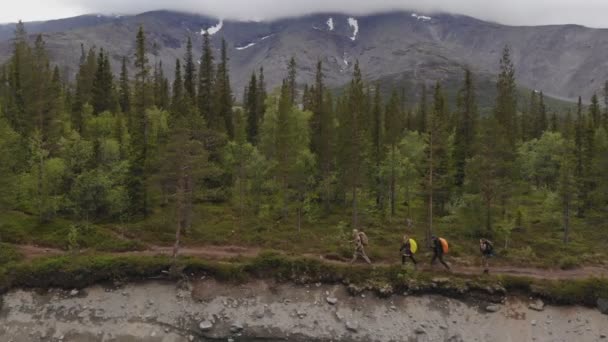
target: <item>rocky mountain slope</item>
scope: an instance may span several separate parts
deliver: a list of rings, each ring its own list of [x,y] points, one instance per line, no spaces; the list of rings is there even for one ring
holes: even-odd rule
[[[502,48],[506,44],[510,45],[519,83],[527,88],[542,90],[548,95],[565,99],[573,99],[580,95],[588,99],[593,92],[599,92],[608,76],[608,30],[569,25],[526,27],[515,27],[486,22],[469,17],[449,14],[424,15],[408,12],[397,12],[357,17],[340,14],[317,14],[303,17],[282,19],[270,22],[249,22],[223,21],[205,16],[164,11],[156,11],[133,16],[87,16],[27,25],[32,33],[43,32],[53,58],[64,67],[67,74],[73,75],[80,56],[80,45],[102,47],[112,52],[114,67],[118,68],[121,55],[133,56],[136,30],[142,23],[156,49],[150,54],[150,60],[163,60],[167,74],[171,75],[175,59],[184,56],[186,37],[192,37],[198,55],[202,39],[201,33],[208,29],[212,36],[216,48],[224,37],[228,43],[233,81],[238,95],[252,71],[262,66],[266,68],[269,87],[277,86],[284,75],[288,59],[295,55],[299,64],[299,82],[311,82],[314,71],[314,65],[319,58],[325,62],[327,81],[334,86],[342,85],[350,79],[354,62],[358,59],[368,80],[383,79],[406,79],[409,84],[417,84],[423,81],[448,80],[461,77],[463,67],[468,65],[483,79],[487,79],[496,73]],[[10,33],[13,27],[4,25],[0,30],[0,60],[6,60],[10,52]]]

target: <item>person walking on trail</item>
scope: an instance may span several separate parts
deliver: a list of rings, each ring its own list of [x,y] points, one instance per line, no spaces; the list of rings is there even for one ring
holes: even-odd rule
[[[405,265],[407,258],[411,259],[414,265],[414,268],[417,269],[417,262],[414,257],[414,253],[416,252],[417,246],[415,246],[415,241],[412,239],[406,234],[407,235],[404,235],[402,244],[400,248],[400,250],[402,261],[402,266],[406,266]]]
[[[479,240],[480,242],[480,250],[482,257],[482,266],[484,269],[483,273],[489,273],[489,258],[490,258],[494,256],[494,248],[492,242],[487,239],[483,238]]]
[[[363,258],[368,264],[371,264],[371,260],[369,258],[366,254],[364,248],[368,243],[368,239],[365,233],[361,232],[354,228],[353,232],[353,236],[354,240],[350,241],[355,244],[355,250],[353,255],[353,259],[349,262],[352,264],[356,261],[359,256]]]
[[[433,236],[431,241],[432,243],[432,249],[434,254],[431,262],[431,266],[433,266],[438,258],[439,262],[440,261],[447,270],[451,270],[450,266],[444,261],[443,257],[448,251],[448,247],[447,240],[439,237]]]

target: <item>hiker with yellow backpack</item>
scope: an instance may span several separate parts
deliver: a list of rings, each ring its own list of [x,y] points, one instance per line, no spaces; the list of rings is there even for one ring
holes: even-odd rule
[[[437,259],[441,262],[447,270],[451,270],[450,266],[443,260],[443,256],[448,253],[449,248],[448,243],[446,239],[440,237],[432,236],[432,249],[434,254],[431,262],[431,266],[434,265]]]
[[[410,238],[407,234],[403,236],[403,240],[402,244],[400,248],[400,251],[402,259],[402,266],[405,266],[406,260],[408,258],[412,260],[415,270],[417,267],[417,261],[415,260],[414,255],[417,251],[417,244],[415,240],[411,238]]]

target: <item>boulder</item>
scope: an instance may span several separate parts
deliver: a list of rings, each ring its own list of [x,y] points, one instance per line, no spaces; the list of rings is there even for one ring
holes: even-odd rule
[[[358,326],[357,324],[353,322],[347,321],[345,324],[347,330],[353,332],[357,332],[358,328]]]
[[[543,311],[545,305],[543,301],[539,299],[537,299],[537,300],[529,304],[529,309],[537,311]]]
[[[327,297],[326,299],[327,303],[331,304],[329,305],[333,305],[337,304],[338,300],[337,298],[333,297]]]
[[[604,314],[608,314],[608,299],[600,298],[597,301],[597,306],[598,310]]]
[[[202,331],[208,331],[212,329],[213,327],[213,323],[209,321],[205,320],[199,323],[199,329]]]
[[[230,330],[232,333],[236,333],[241,332],[244,328],[241,322],[236,322],[231,325]]]
[[[496,305],[489,305],[485,307],[485,310],[492,313],[497,312],[500,310],[500,306]]]
[[[414,331],[417,335],[426,334],[426,330],[422,327],[417,327]]]

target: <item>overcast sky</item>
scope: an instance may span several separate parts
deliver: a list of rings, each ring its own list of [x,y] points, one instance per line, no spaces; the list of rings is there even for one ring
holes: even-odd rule
[[[414,10],[431,13],[437,11],[469,15],[477,18],[515,25],[565,24],[570,23],[596,27],[608,27],[608,0],[49,0],[45,1],[35,0],[15,0],[7,4],[8,0],[2,0],[3,4],[0,13],[0,22],[13,22],[20,19],[27,21],[62,18],[86,13],[121,14],[133,14],[151,10],[166,9],[192,12],[212,15],[225,18],[250,19],[271,19],[279,17],[299,15],[315,12],[334,11],[356,14],[363,14],[394,9]]]

